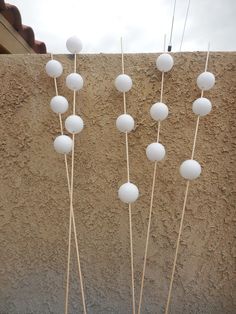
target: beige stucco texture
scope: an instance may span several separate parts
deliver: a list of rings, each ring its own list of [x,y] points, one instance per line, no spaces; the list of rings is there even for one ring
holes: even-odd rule
[[[53,147],[53,139],[60,133],[58,116],[51,111],[49,103],[55,93],[53,80],[45,74],[45,65],[51,55],[0,55],[0,68],[0,153],[0,314],[63,313],[64,309],[69,216],[69,200],[63,155],[57,154]],[[121,55],[78,55],[77,70],[84,78],[84,89],[77,94],[76,111],[84,119],[85,129],[76,137],[75,152],[74,207],[85,289],[86,302],[89,314],[131,314],[131,283],[128,206],[120,201],[117,196],[118,187],[127,180],[125,152],[125,136],[116,129],[115,120],[123,111],[123,97],[114,87],[114,80],[121,71]],[[213,314],[232,314],[236,312],[234,263],[236,255],[235,244],[235,210],[236,192],[235,183],[236,113],[235,100],[236,72],[236,53],[221,53],[215,52],[210,54],[208,70],[215,74],[216,82],[214,88],[203,95],[212,101],[213,108],[210,114],[200,119],[195,155],[202,167],[202,175],[190,184],[185,217],[169,313],[178,314],[196,313]],[[191,157],[191,153],[197,117],[192,113],[192,102],[201,95],[195,83],[197,76],[204,71],[206,53],[173,53],[175,64],[172,70],[165,75],[163,101],[169,106],[169,117],[161,123],[160,142],[165,145],[167,154],[164,161],[158,163],[151,230],[144,290],[142,314],[160,314],[164,312],[184,197],[186,182],[179,174],[179,167],[182,161]],[[149,115],[151,105],[160,100],[161,74],[155,67],[156,54],[125,55],[125,72],[133,78],[133,88],[127,95],[127,112],[133,116],[136,123],[135,130],[129,134],[130,170],[131,181],[138,185],[141,196],[132,207],[136,301],[138,300],[145,243],[154,164],[147,160],[145,152],[147,145],[156,140],[157,124]],[[69,313],[82,313],[82,307],[74,243],[73,241],[70,283]],[[64,66],[64,73],[58,80],[58,92],[69,99],[71,114],[73,93],[65,87],[65,77],[73,70],[73,59],[66,55],[55,56]]]

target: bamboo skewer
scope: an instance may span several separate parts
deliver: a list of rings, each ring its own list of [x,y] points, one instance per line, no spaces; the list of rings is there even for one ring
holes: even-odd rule
[[[177,241],[176,244],[176,248],[175,252],[173,265],[172,270],[170,283],[169,287],[167,300],[165,310],[165,314],[168,314],[169,312],[170,301],[172,292],[174,277],[176,269],[176,266],[179,249],[181,236],[183,227],[183,224],[186,207],[187,200],[189,189],[190,182],[188,179],[186,186],[184,199],[182,211],[180,224]],[[199,126],[200,117],[198,116],[197,118],[194,136],[191,158],[193,161],[196,145],[197,137]],[[205,71],[207,71],[209,57],[210,45],[208,45],[208,50],[205,65]],[[202,89],[201,94],[202,98],[204,93]]]
[[[64,160],[66,172],[67,182],[70,202],[69,228],[68,249],[67,267],[66,276],[66,281],[65,304],[65,314],[68,314],[69,287],[70,267],[71,248],[71,244],[72,226],[73,226],[74,237],[76,249],[77,262],[80,280],[82,299],[83,306],[84,312],[86,314],[86,309],[84,292],[82,275],[80,263],[80,258],[78,246],[77,233],[74,214],[73,201],[73,189],[74,167],[74,133],[72,136],[72,156],[71,175],[71,179],[70,181],[67,154],[64,155]],[[59,118],[59,122],[61,134],[64,135],[63,128],[62,118],[61,114],[58,114]],[[73,98],[73,114],[75,114],[76,95],[74,91]],[[58,91],[57,80],[58,79],[54,78],[54,83],[56,95],[58,96]],[[76,56],[75,54],[74,70],[76,70]],[[53,56],[51,53],[51,58],[53,61]]]
[[[135,294],[134,275],[134,267],[133,248],[133,244],[132,225],[132,206],[130,203],[128,208],[129,214],[129,221],[130,241],[130,246],[131,266],[131,276],[132,296],[132,313],[135,314]],[[128,132],[125,132],[125,139],[126,153],[127,173],[127,181],[130,182],[130,172],[129,153],[128,136]],[[124,61],[123,44],[123,41],[121,37],[121,48],[122,68],[122,74],[126,73],[125,72]],[[124,114],[128,113],[127,112],[126,99],[126,95],[124,91],[123,93],[123,98]]]

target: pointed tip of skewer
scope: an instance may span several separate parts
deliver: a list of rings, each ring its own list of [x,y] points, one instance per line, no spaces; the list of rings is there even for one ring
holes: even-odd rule
[[[208,43],[207,55],[206,58],[205,67],[205,71],[207,71],[208,64],[210,51],[210,40]]]
[[[210,49],[210,40],[208,43],[208,48],[207,50],[209,53]]]
[[[121,36],[120,39],[121,53],[123,50],[123,36]]]
[[[166,50],[166,32],[164,35],[164,41],[163,52],[167,51]]]
[[[124,74],[124,60],[123,45],[123,37],[120,38],[121,53],[121,57],[122,61],[121,59],[122,67],[122,74]]]

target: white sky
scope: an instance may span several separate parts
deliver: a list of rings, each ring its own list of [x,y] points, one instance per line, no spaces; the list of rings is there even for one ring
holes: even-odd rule
[[[125,52],[153,52],[162,51],[164,34],[167,33],[167,45],[169,38],[174,0],[69,0],[5,0],[17,6],[21,12],[23,24],[31,26],[34,30],[36,39],[46,42],[48,52],[59,53],[67,53],[65,43],[68,37],[75,35],[83,41],[83,53],[115,53],[120,52],[120,37],[123,36]],[[209,40],[211,44],[211,50],[219,51],[236,50],[236,0],[191,0],[189,15],[182,51],[206,50]],[[172,43],[173,51],[178,51],[180,43],[188,0],[177,0],[175,20]]]

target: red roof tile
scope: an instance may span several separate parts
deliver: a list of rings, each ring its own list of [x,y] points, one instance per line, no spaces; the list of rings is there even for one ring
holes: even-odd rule
[[[4,0],[0,0],[0,12],[13,27],[23,38],[33,50],[37,53],[46,53],[46,46],[43,42],[35,40],[34,32],[32,28],[28,26],[22,24],[21,16],[20,12],[16,6],[7,3],[6,4]]]

